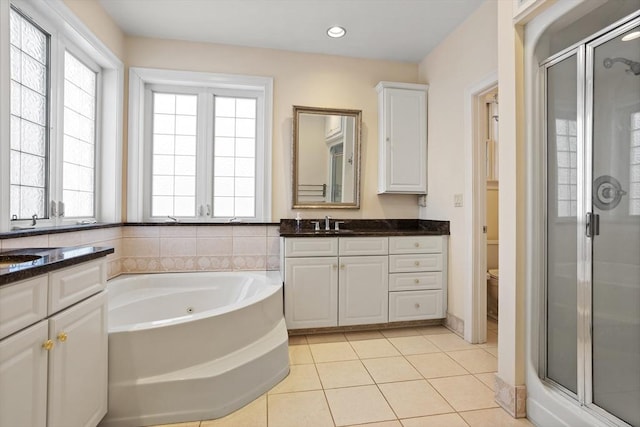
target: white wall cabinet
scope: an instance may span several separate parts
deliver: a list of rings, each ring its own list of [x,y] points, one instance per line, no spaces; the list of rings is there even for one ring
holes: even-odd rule
[[[49,307],[59,307],[58,311],[44,311],[34,324],[25,327],[0,341],[0,427],[27,426],[96,426],[106,413],[107,407],[107,301],[105,292],[101,292],[106,284],[106,264],[104,260],[97,260],[51,273],[47,275],[5,286],[0,289],[6,295],[24,295],[28,297],[15,300],[16,304],[24,306],[19,310],[14,310],[14,319],[27,316],[33,321],[32,312],[41,312],[39,307],[44,304],[42,296],[43,291]],[[77,280],[79,274],[86,279],[91,278],[86,284],[97,294],[85,299],[85,292]],[[72,283],[71,288],[59,289],[60,283]],[[37,282],[42,286],[36,291],[32,284]],[[31,310],[24,309],[30,304],[34,305]],[[59,299],[64,299],[68,304],[61,303]],[[96,277],[101,285],[96,287]]]
[[[402,236],[398,237],[332,237],[282,238],[283,272],[285,303],[285,317],[288,329],[300,329],[385,323],[400,321],[444,318],[446,312],[447,236]]]
[[[387,82],[380,82],[376,87],[378,94],[379,151],[378,180],[378,193],[427,194],[427,97],[428,85]]]

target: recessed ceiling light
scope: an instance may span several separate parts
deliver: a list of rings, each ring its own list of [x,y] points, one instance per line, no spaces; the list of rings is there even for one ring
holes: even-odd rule
[[[331,26],[327,31],[327,35],[332,38],[340,38],[346,35],[346,31],[343,27],[337,26]]]
[[[640,31],[634,31],[624,36],[621,40],[624,41],[628,41],[640,38]]]

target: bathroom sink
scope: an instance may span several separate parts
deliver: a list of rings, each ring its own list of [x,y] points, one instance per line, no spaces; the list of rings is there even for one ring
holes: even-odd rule
[[[338,235],[354,233],[354,230],[343,229],[345,230],[325,230],[315,231],[315,234]]]
[[[43,257],[37,255],[21,254],[13,254],[9,255],[0,255],[0,268],[4,268],[19,264],[31,262],[38,260]]]

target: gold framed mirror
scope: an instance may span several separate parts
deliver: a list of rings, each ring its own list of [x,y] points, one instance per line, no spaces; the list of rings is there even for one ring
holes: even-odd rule
[[[360,205],[360,154],[361,132],[361,110],[293,106],[293,145],[292,156],[293,174],[292,205],[293,209],[308,208],[345,208],[358,209]]]

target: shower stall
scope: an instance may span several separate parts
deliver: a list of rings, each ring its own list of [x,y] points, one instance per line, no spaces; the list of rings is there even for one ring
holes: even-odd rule
[[[540,65],[544,91],[546,203],[545,212],[545,273],[541,308],[540,361],[539,376],[552,388],[561,391],[606,424],[640,426],[640,18],[637,13],[626,21],[595,34],[550,57]]]

